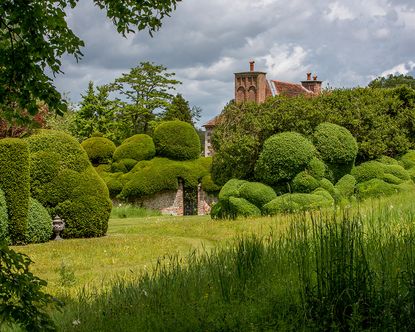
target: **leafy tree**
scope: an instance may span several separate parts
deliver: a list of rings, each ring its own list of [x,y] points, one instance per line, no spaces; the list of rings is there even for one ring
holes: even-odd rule
[[[177,94],[172,100],[171,104],[167,108],[165,112],[162,117],[162,120],[168,121],[173,120],[178,120],[182,121],[187,122],[193,125],[200,119],[201,109],[195,105],[190,109],[189,102],[185,100],[181,94]]]
[[[43,101],[56,113],[61,114],[67,109],[66,103],[53,84],[53,80],[47,73],[55,75],[61,72],[61,57],[66,54],[73,55],[78,61],[82,56],[81,49],[84,45],[83,41],[68,27],[66,20],[68,7],[73,8],[77,5],[78,0],[2,0],[0,6],[0,103],[1,117],[9,123],[18,122],[28,122],[39,110],[37,100]],[[148,1],[92,0],[95,5],[106,10],[107,17],[115,24],[118,32],[124,35],[137,29],[142,30],[147,29],[151,34],[161,27],[162,19],[173,11],[180,0]]]
[[[415,89],[415,78],[409,75],[398,74],[396,75],[391,74],[386,77],[379,77],[371,81],[368,85],[369,87],[376,88],[394,88],[402,85],[406,85],[412,88],[413,89]]]
[[[157,111],[165,109],[169,106],[173,96],[169,91],[174,90],[175,85],[182,83],[172,78],[176,74],[166,72],[167,68],[161,65],[157,65],[150,62],[142,62],[136,67],[131,69],[129,73],[124,73],[121,77],[116,79],[113,85],[113,89],[125,97],[130,103],[124,102],[121,112],[125,120],[129,121],[132,128],[131,135],[142,133],[148,133],[150,130],[150,122],[155,120]]]

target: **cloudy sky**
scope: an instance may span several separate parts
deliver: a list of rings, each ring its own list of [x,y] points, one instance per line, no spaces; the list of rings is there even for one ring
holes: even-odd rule
[[[364,86],[375,77],[397,72],[415,76],[415,0],[350,0],[346,1],[318,0],[237,0],[183,0],[171,17],[165,20],[162,29],[151,38],[147,32],[140,32],[124,38],[117,33],[102,11],[92,5],[92,1],[83,0],[69,14],[68,21],[70,26],[86,43],[83,59],[78,63],[71,57],[64,57],[62,69],[66,74],[57,76],[55,83],[59,90],[67,94],[72,102],[79,102],[91,79],[98,85],[109,83],[141,61],[150,61],[166,66],[183,84],[176,89],[192,104],[203,109],[200,125],[219,113],[227,102],[233,98],[233,73],[248,70],[250,58],[256,61],[256,70],[267,72],[268,79],[296,82],[305,79],[306,72],[310,71],[332,87],[345,87]]]

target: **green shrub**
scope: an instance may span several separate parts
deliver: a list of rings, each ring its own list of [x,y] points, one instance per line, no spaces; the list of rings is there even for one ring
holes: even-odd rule
[[[357,166],[352,169],[351,173],[354,177],[358,183],[367,181],[375,178],[380,179],[382,179],[384,175],[384,167],[385,165],[377,161],[368,161]]]
[[[286,194],[279,196],[275,199],[268,203],[264,205],[263,209],[266,214],[270,215],[274,215],[278,213],[293,212],[303,211],[308,210],[313,210],[321,208],[329,207],[333,205],[334,201],[330,194],[324,190],[318,189],[313,193],[309,194],[303,193]]]
[[[336,184],[335,187],[343,198],[350,198],[354,193],[356,184],[356,180],[355,177],[349,174],[345,174]]]
[[[113,159],[116,161],[119,161],[123,159],[133,159],[137,161],[148,160],[154,157],[156,152],[154,143],[152,138],[145,134],[137,134],[123,141],[123,143],[118,147],[116,149],[113,155]]]
[[[317,158],[318,157],[313,157],[307,166],[307,170],[309,174],[315,178],[315,179],[320,180],[325,176],[326,170],[326,166],[323,161]]]
[[[415,182],[415,167],[411,167],[413,168],[410,168],[407,170],[409,175],[411,179]]]
[[[358,196],[360,199],[373,198],[392,195],[400,191],[398,185],[388,183],[380,179],[376,178],[373,178],[369,180],[364,182],[358,183],[356,187]]]
[[[402,162],[405,169],[409,169],[413,167],[415,167],[415,150],[409,150],[408,152],[403,155],[400,159],[401,163]]]
[[[27,138],[31,155],[31,191],[32,197],[40,202],[52,216],[57,214],[66,221],[65,229],[61,235],[66,238],[103,236],[106,232],[112,205],[107,187],[90,163],[87,155],[76,139],[62,132],[49,130],[42,130]],[[52,161],[52,167],[48,166],[46,161]]]
[[[8,209],[8,217],[9,223],[8,228],[11,242],[15,244],[24,243],[25,239],[24,236],[27,226],[27,221],[29,205],[30,187],[29,149],[26,142],[20,139],[14,138],[6,138],[0,140],[0,187],[4,192]]]
[[[119,179],[124,185],[119,197],[127,200],[140,198],[146,196],[152,195],[165,190],[177,190],[178,186],[178,178],[183,179],[186,187],[196,188],[203,177],[209,174],[211,158],[200,158],[195,160],[183,161],[176,161],[165,158],[160,158],[156,157],[149,161],[139,161],[136,165],[129,173],[122,175]]]
[[[4,192],[0,189],[0,243],[9,241],[8,220],[7,204]]]
[[[25,235],[26,243],[40,243],[49,241],[53,233],[52,228],[52,219],[45,207],[44,207],[36,200],[30,197],[30,202],[28,218],[28,226]]]
[[[400,184],[404,182],[405,181],[401,179],[394,175],[387,173],[388,174],[384,174],[383,178],[381,179],[387,183],[394,184]]]
[[[325,178],[324,178],[319,182],[319,186],[330,194],[335,201],[338,202],[340,199],[341,195],[337,188],[333,185],[331,181]]]
[[[90,161],[94,164],[104,164],[109,163],[112,159],[112,157],[116,148],[115,144],[110,140],[106,138],[102,137],[91,137],[82,142],[81,145],[86,152],[88,156]]]
[[[104,182],[106,183],[111,198],[115,198],[118,194],[120,194],[123,188],[123,184],[116,178],[111,178]]]
[[[125,158],[127,159],[122,159],[121,158],[120,163],[124,165],[127,171],[129,171],[133,169],[136,164],[137,164],[138,160],[132,159]]]
[[[376,160],[384,164],[389,165],[399,165],[399,162],[395,159],[391,157],[383,155],[379,158]]]
[[[189,160],[198,158],[201,151],[201,146],[199,137],[196,131],[191,124],[176,120],[174,121],[166,121],[157,126],[154,132],[154,142],[156,147],[157,155],[176,160]]]
[[[239,187],[239,193],[240,197],[245,199],[257,207],[261,209],[263,205],[269,202],[277,197],[275,191],[270,187],[261,183],[257,182],[246,182]]]
[[[295,177],[292,182],[292,186],[291,187],[293,192],[304,193],[309,193],[313,191],[320,186],[319,181],[305,171],[298,173]]]
[[[293,179],[295,175],[304,170],[311,160],[316,154],[316,150],[310,141],[298,133],[292,132],[284,132],[270,137],[265,142],[261,153],[255,167],[255,176],[259,181],[272,186],[277,185],[284,181],[289,181]]]
[[[248,182],[244,180],[234,179],[232,179],[225,183],[225,184],[220,191],[218,196],[220,201],[227,200],[232,196],[234,197],[238,197],[240,196],[240,192],[239,191],[240,187],[246,183]]]
[[[395,176],[404,181],[406,181],[410,179],[410,176],[407,170],[405,170],[405,168],[399,165],[395,164],[394,165],[388,164],[389,165],[384,165],[384,172]]]
[[[224,210],[223,203],[220,201],[219,201],[213,205],[211,210],[210,215],[212,219],[228,219]]]
[[[114,173],[123,172],[121,173],[126,173],[128,172],[127,168],[124,163],[120,162],[113,162],[111,165],[111,172]]]
[[[257,216],[261,215],[261,212],[259,208],[245,199],[244,198],[236,197],[230,197],[229,200],[229,204],[230,208],[234,213],[237,217],[242,217]]]
[[[201,181],[202,188],[205,192],[210,193],[218,193],[221,189],[222,187],[216,184],[212,179],[211,174],[208,174],[203,177]]]

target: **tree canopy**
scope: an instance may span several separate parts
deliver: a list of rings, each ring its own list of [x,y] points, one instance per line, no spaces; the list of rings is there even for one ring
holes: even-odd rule
[[[190,107],[189,102],[185,100],[181,94],[176,94],[172,100],[170,105],[167,108],[165,112],[162,117],[162,120],[169,121],[174,120],[178,120],[182,121],[187,122],[193,125],[200,119],[201,108],[196,106]]]
[[[397,74],[395,75],[391,74],[386,77],[379,77],[371,81],[368,86],[374,88],[392,88],[397,87],[402,85],[406,85],[412,88],[413,89],[415,89],[415,78],[409,75]]]
[[[66,17],[69,8],[74,8],[79,0],[2,0],[0,6],[0,101],[1,117],[10,122],[24,123],[31,120],[38,111],[38,100],[44,101],[55,113],[62,114],[66,109],[66,103],[53,84],[53,80],[48,73],[55,75],[61,72],[61,57],[66,54],[73,55],[78,61],[82,56],[81,49],[85,43],[67,26]],[[119,33],[125,35],[136,30],[148,30],[150,34],[158,30],[161,26],[163,18],[170,15],[180,0],[166,0],[162,1],[154,0],[145,1],[125,0],[92,0],[95,5],[106,11],[106,15],[115,25]]]

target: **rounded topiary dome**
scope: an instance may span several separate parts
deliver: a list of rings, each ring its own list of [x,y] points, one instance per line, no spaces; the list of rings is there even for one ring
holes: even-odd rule
[[[269,185],[276,185],[282,182],[289,181],[293,179],[295,175],[304,170],[311,160],[316,154],[316,150],[312,143],[306,138],[300,134],[295,132],[285,132],[271,136],[264,143],[263,148],[255,167],[255,175],[258,180]]]
[[[154,157],[156,152],[155,146],[152,138],[145,134],[137,134],[123,141],[123,143],[118,147],[116,149],[113,155],[113,159],[116,161],[119,161],[123,159],[132,159],[137,161],[146,160],[150,159]]]
[[[108,163],[112,158],[112,156],[116,148],[115,144],[110,140],[106,138],[102,137],[91,137],[82,142],[81,145],[87,153],[90,160],[93,164],[97,164]]]
[[[172,159],[179,160],[186,160],[195,159],[200,156],[201,146],[199,137],[195,129],[191,124],[181,121],[176,120],[174,121],[167,121],[162,123],[155,129],[154,136],[154,141],[158,155]]]
[[[313,143],[319,152],[321,157],[325,162],[337,164],[344,164],[353,163],[357,155],[358,149],[357,142],[350,132],[350,131],[343,127],[338,125],[326,122],[318,125],[313,135]]]

